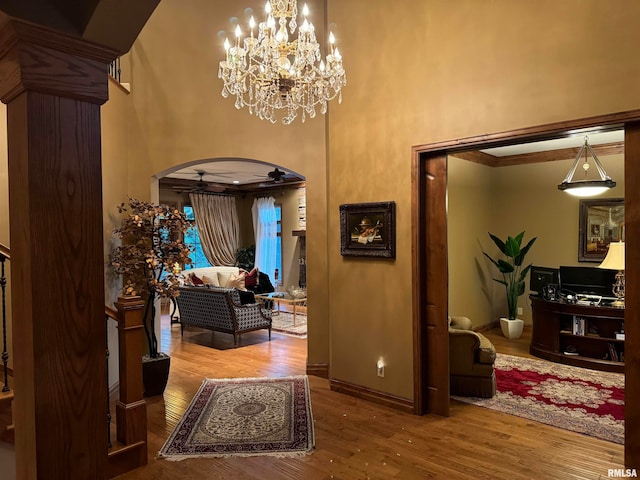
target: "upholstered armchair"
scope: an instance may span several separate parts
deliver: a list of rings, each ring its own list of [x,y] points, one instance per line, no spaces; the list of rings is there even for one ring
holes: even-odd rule
[[[472,326],[471,320],[466,317],[454,316],[449,318],[449,345],[450,367],[450,393],[454,395],[490,398],[494,396],[496,391],[496,383],[494,369],[494,363],[496,356],[496,351],[491,341],[481,334],[471,330]]]

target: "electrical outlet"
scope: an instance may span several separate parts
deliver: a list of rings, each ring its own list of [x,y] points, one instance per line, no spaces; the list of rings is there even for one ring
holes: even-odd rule
[[[384,363],[382,359],[379,359],[377,362],[377,375],[380,377],[384,377]]]
[[[522,315],[523,314],[523,310],[522,307],[518,307],[517,309],[517,313],[518,315]]]

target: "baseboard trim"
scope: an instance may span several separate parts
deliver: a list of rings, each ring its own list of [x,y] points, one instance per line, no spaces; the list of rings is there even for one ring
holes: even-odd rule
[[[487,324],[481,325],[475,328],[473,328],[473,330],[480,333],[500,327],[500,322],[498,321],[494,321],[496,322],[491,322]]]
[[[396,396],[388,393],[379,391],[362,386],[353,384],[339,380],[334,379],[330,379],[330,390],[337,392],[342,393],[377,404],[385,406],[407,413],[414,414],[414,402],[405,398]]]
[[[319,363],[315,364],[307,364],[306,371],[307,375],[315,376],[327,379],[329,378],[329,368],[328,364],[324,363]]]
[[[480,333],[496,328],[500,328],[500,322],[496,321],[473,328],[473,331]],[[523,329],[532,328],[532,323],[525,323]]]

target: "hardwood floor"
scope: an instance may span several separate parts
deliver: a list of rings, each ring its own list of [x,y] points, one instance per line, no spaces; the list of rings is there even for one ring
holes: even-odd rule
[[[522,336],[518,339],[508,339],[502,334],[499,324],[494,328],[482,332],[493,344],[495,347],[497,352],[500,353],[529,358],[539,358],[529,354],[529,346],[531,342],[532,330],[531,326],[526,326],[524,327]]]
[[[181,339],[179,326],[169,327],[167,317],[161,341],[162,349],[172,355],[170,380],[164,396],[150,399],[148,407],[149,465],[119,477],[123,479],[291,479],[456,479],[606,479],[608,469],[623,468],[623,446],[459,402],[453,402],[449,419],[429,414],[421,418],[330,391],[327,380],[309,376],[316,433],[316,450],[312,455],[295,458],[256,457],[244,458],[192,459],[176,462],[155,459],[156,454],[180,418],[204,378],[276,376],[305,374],[306,340],[274,334],[270,343],[265,332],[253,332],[242,336],[241,348],[233,349],[231,336],[192,328]],[[494,332],[485,332],[501,351],[519,349],[518,342],[504,341]]]

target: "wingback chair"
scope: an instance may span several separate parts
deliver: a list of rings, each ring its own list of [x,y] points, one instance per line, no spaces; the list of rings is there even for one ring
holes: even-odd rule
[[[495,346],[482,334],[472,331],[472,323],[469,318],[458,316],[449,316],[449,323],[450,386],[450,393],[454,395],[490,398],[494,396],[496,391],[496,382],[494,368],[494,363],[496,356]]]

